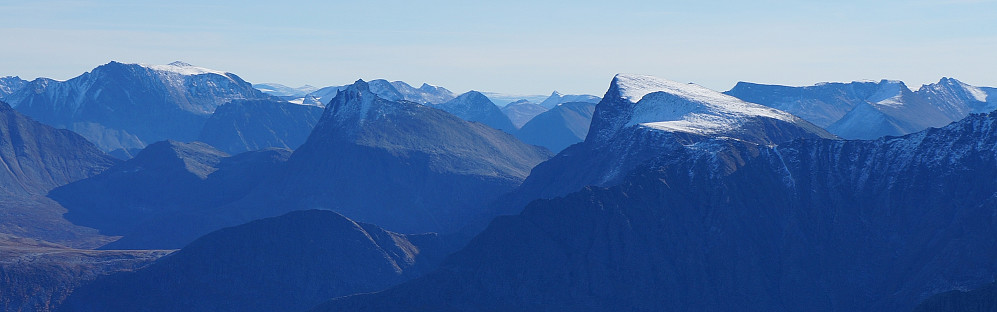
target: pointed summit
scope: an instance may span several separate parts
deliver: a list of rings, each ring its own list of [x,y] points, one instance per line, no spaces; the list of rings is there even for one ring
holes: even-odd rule
[[[480,92],[474,91],[469,91],[447,102],[443,103],[438,106],[441,109],[468,121],[477,122],[487,125],[493,128],[512,133],[516,128],[512,122],[490,99]]]
[[[551,95],[541,102],[539,105],[544,107],[548,109],[552,108],[560,104],[570,102],[579,102],[598,103],[600,100],[600,98],[592,95],[583,94],[579,95],[565,95],[556,90],[551,93]]]

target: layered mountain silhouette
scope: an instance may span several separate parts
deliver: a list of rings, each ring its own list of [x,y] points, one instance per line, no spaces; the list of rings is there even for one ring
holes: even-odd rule
[[[620,74],[614,77],[606,94],[595,108],[592,122],[584,141],[566,148],[553,158],[536,167],[524,183],[514,192],[495,205],[501,214],[518,213],[526,203],[535,199],[561,196],[581,189],[586,186],[611,186],[618,182],[629,172],[649,159],[674,152],[686,145],[716,137],[726,137],[753,143],[769,145],[801,138],[834,138],[828,132],[786,112],[746,102],[697,85],[680,83],[649,76]]]
[[[204,125],[198,137],[198,141],[204,142],[230,154],[234,154],[267,148],[279,148],[294,149],[304,143],[313,128],[321,116],[323,111],[322,107],[292,104],[287,102],[274,100],[236,100],[219,106]]]
[[[10,104],[19,111],[43,123],[59,128],[69,129],[82,135],[105,151],[124,149],[141,148],[150,143],[168,139],[190,141],[196,139],[199,131],[204,123],[217,107],[229,101],[239,99],[263,99],[268,97],[234,74],[207,69],[176,61],[168,65],[145,65],[110,62],[82,75],[63,82],[42,78],[32,81],[7,98]]]
[[[917,303],[936,292],[990,283],[997,270],[992,261],[997,254],[992,238],[997,233],[993,211],[997,201],[997,114],[975,115],[940,129],[932,129],[905,136],[868,141],[841,141],[810,136],[776,146],[732,137],[699,140],[651,157],[611,188],[590,187],[564,197],[534,201],[520,215],[498,218],[462,250],[449,256],[437,271],[383,292],[340,298],[313,311],[594,311],[617,310],[639,311],[680,310],[739,311],[910,311]],[[605,134],[594,123],[589,139]],[[608,111],[604,101],[597,110],[597,119]]]
[[[534,166],[552,156],[546,149],[523,143],[511,135],[478,123],[469,122],[438,109],[408,101],[389,101],[372,92],[366,82],[359,81],[338,94],[330,103],[309,137],[284,163],[287,150],[265,150],[232,156],[202,143],[159,142],[145,149],[134,158],[98,176],[53,190],[51,196],[70,209],[67,217],[74,221],[123,238],[102,248],[178,248],[202,235],[220,228],[301,209],[320,209],[333,210],[358,221],[376,224],[390,230],[408,233],[453,232],[484,213],[489,202],[519,185]],[[156,194],[147,194],[144,189],[157,189]]]
[[[82,137],[68,130],[60,130],[37,122],[17,112],[4,102],[0,102],[0,159],[3,165],[0,169],[0,232],[16,236],[40,239],[76,247],[92,247],[105,239],[94,230],[72,225],[60,216],[66,211],[56,203],[44,197],[49,190],[59,186],[95,175],[116,164],[117,160],[107,155]]]
[[[545,147],[557,154],[569,146],[583,141],[589,130],[596,104],[587,102],[569,102],[560,104],[536,116],[520,128],[516,133],[517,138],[527,143]]]
[[[576,102],[599,103],[601,99],[597,96],[581,94],[582,95],[568,95],[562,94],[558,91],[554,91],[551,95],[539,104],[539,105],[544,107],[548,109],[552,109],[559,104],[572,102]]]
[[[98,229],[104,234],[125,237],[104,248],[111,249],[166,249],[179,248],[184,244],[161,244],[161,242],[174,240],[177,232],[184,232],[186,228],[216,221],[197,217],[202,214],[201,210],[213,208],[241,199],[264,180],[275,174],[280,165],[289,157],[291,151],[283,149],[266,149],[231,156],[204,143],[184,143],[173,141],[161,141],[148,146],[134,158],[110,168],[101,174],[54,189],[48,195],[67,208],[66,218],[76,224]],[[178,217],[188,221],[182,227],[160,231],[159,226]],[[132,234],[137,232],[154,231],[152,238]]]
[[[520,128],[525,124],[536,116],[548,110],[547,108],[531,102],[527,100],[521,100],[509,104],[501,108],[502,113],[507,116],[516,128]]]
[[[76,290],[61,307],[61,311],[301,311],[333,297],[380,290],[420,275],[435,266],[443,256],[439,239],[435,234],[407,235],[386,231],[374,225],[355,222],[331,211],[308,210],[294,212],[216,231],[202,237],[180,250],[141,270],[107,276]]]
[[[367,83],[361,80],[342,91],[333,99],[306,143],[296,150],[287,164],[284,176],[275,179],[270,192],[281,195],[280,202],[294,202],[302,207],[332,209],[359,221],[377,224],[390,230],[409,233],[426,232],[449,232],[460,226],[468,217],[481,211],[484,204],[519,185],[534,166],[550,157],[546,150],[520,142],[513,136],[480,123],[468,122],[441,110],[411,102],[387,100],[372,92]]]
[[[923,130],[932,127],[939,127],[961,119],[972,113],[984,113],[997,109],[989,95],[997,93],[994,89],[971,86],[951,78],[943,78],[938,83],[925,85],[916,91],[910,90],[903,82],[887,80],[877,82],[825,83],[804,87],[793,87],[740,82],[732,89],[726,93],[749,102],[757,103],[790,112],[827,129],[834,134],[850,139],[873,139],[887,135],[898,136]]]

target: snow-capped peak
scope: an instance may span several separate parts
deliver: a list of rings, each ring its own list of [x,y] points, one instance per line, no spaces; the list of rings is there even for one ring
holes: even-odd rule
[[[187,76],[206,74],[215,74],[225,76],[226,73],[222,71],[199,67],[180,61],[176,61],[165,65],[161,65],[139,64],[138,65],[158,71],[174,73]]]
[[[612,101],[599,104],[619,106],[601,117],[609,118],[607,126],[623,128],[637,125],[654,129],[675,132],[683,132],[704,135],[722,134],[740,127],[749,119],[757,117],[765,117],[795,123],[800,120],[788,113],[760,105],[747,102],[695,84],[681,83],[645,75],[618,74],[614,79],[611,89],[617,90],[618,94],[606,96],[618,96],[624,103]],[[600,136],[604,137],[616,133],[615,129],[602,129]]]
[[[907,88],[903,82],[898,80],[888,80],[884,79],[879,82],[879,87],[875,93],[867,99],[868,101],[877,105],[897,107],[905,105],[902,99],[903,93]]]
[[[960,81],[956,79],[952,78],[943,77],[939,82],[939,84],[945,84],[953,88],[960,88],[966,91],[966,92],[971,98],[973,100],[981,102],[987,102],[988,98],[988,94],[984,91],[978,87],[967,84]]]

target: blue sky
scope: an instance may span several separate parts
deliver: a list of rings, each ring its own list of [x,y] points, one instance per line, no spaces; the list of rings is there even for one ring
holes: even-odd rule
[[[887,78],[905,80],[913,89],[947,75],[975,85],[997,86],[997,1],[977,0],[841,1],[518,1],[322,1],[52,1],[0,0],[0,76],[70,78],[110,61],[163,64],[179,59],[200,66],[233,72],[251,82],[276,82],[294,86],[305,84],[320,86],[346,84],[359,78],[401,80],[417,85],[425,81],[457,91],[480,90],[514,93],[545,94],[554,91],[603,95],[613,74],[621,72],[648,74],[683,82],[695,82],[723,92],[739,81],[796,85],[807,85],[822,81],[844,81]]]

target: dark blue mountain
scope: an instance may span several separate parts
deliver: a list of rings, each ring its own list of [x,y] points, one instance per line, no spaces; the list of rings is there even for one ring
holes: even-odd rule
[[[59,128],[69,129],[82,135],[105,151],[120,149],[142,148],[147,144],[168,139],[183,141],[195,140],[204,123],[218,106],[235,99],[264,99],[268,97],[234,74],[197,67],[181,62],[175,62],[168,65],[144,65],[110,62],[72,79],[63,82],[42,78],[36,79],[8,97],[12,106],[19,111],[43,123]]]
[[[964,291],[962,290],[953,290],[935,295],[923,301],[915,307],[914,312],[980,312],[993,311],[997,310],[997,283],[989,283],[978,288]]]
[[[230,154],[234,154],[267,148],[278,148],[295,149],[304,143],[313,128],[321,116],[323,111],[322,107],[295,104],[274,100],[236,100],[219,106],[206,122],[198,136],[198,141],[204,142]]]
[[[545,147],[553,152],[557,153],[572,145],[583,141],[588,132],[596,105],[595,103],[581,102],[569,102],[560,104],[551,109],[536,116],[524,125],[515,133],[517,137],[524,142],[531,144]]]
[[[868,141],[844,141],[816,138],[799,139],[776,146],[729,138],[708,139],[675,147],[672,151],[655,155],[627,174],[617,186],[606,188],[591,187],[564,197],[534,201],[520,215],[498,218],[460,252],[454,253],[433,273],[382,292],[341,298],[321,306],[314,311],[663,311],[910,311],[921,300],[949,289],[963,289],[991,282],[997,272],[996,218],[997,190],[997,113],[971,116],[958,123],[905,136]]]
[[[49,241],[76,247],[97,247],[108,239],[90,229],[72,225],[61,217],[65,210],[56,203],[46,198],[45,194],[55,187],[95,175],[119,162],[102,152],[95,146],[82,137],[68,130],[60,130],[37,122],[17,112],[0,100],[0,161],[3,165],[0,169],[0,233]]]
[[[468,122],[438,109],[408,101],[388,101],[371,92],[366,82],[359,81],[338,94],[330,103],[306,142],[295,151],[286,163],[275,162],[264,166],[249,162],[246,167],[233,167],[226,179],[212,179],[221,171],[223,156],[206,145],[165,143],[161,159],[138,156],[110,174],[68,186],[53,194],[68,207],[75,220],[125,237],[104,248],[178,248],[200,236],[223,227],[303,209],[323,209],[336,211],[355,220],[379,225],[389,230],[408,233],[435,232],[446,233],[453,232],[483,214],[487,203],[518,186],[534,166],[551,156],[545,149],[523,143],[508,134],[481,124]],[[134,170],[135,166],[144,167],[167,166],[162,170]],[[267,169],[259,174],[241,175],[248,169]],[[156,195],[143,194],[139,189],[158,189]],[[109,224],[102,220],[119,220]]]
[[[49,192],[49,197],[57,201],[69,210],[64,217],[76,224],[94,228],[107,235],[126,236],[122,239],[104,248],[111,249],[168,249],[182,247],[178,244],[170,245],[155,243],[172,239],[181,228],[158,232],[157,237],[147,238],[151,242],[131,237],[131,233],[157,228],[164,218],[173,218],[198,214],[203,209],[210,209],[242,198],[265,179],[273,175],[279,167],[290,156],[290,151],[283,149],[266,149],[231,156],[204,143],[184,143],[173,141],[163,141],[149,145],[134,158],[113,167],[98,175],[59,187]],[[195,226],[196,222],[189,221],[187,227]]]
[[[330,211],[311,210],[294,212],[216,231],[199,238],[182,249],[140,270],[103,277],[74,291],[61,307],[63,311],[301,311],[331,298],[357,293],[377,291],[418,276],[435,266],[443,256],[438,236],[434,234],[407,235],[386,231],[374,225],[358,223]]]

